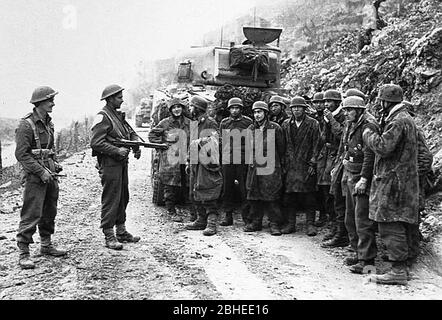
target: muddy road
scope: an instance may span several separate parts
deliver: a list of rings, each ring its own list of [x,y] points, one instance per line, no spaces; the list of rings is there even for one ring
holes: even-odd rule
[[[142,238],[137,244],[126,244],[121,252],[104,248],[104,238],[99,228],[101,187],[90,150],[76,154],[63,162],[64,172],[69,176],[60,182],[59,212],[56,221],[55,243],[69,251],[65,259],[38,256],[39,236],[35,234],[31,252],[38,265],[34,270],[19,270],[15,236],[20,213],[0,214],[0,299],[173,299],[250,299],[254,300],[271,299],[283,300],[304,299],[442,299],[442,277],[426,264],[424,260],[420,261],[408,286],[382,286],[367,282],[367,276],[351,274],[341,261],[349,252],[347,248],[324,249],[319,246],[325,230],[320,230],[318,237],[306,237],[302,216],[296,233],[277,237],[271,236],[268,229],[255,233],[246,233],[242,231],[243,224],[238,213],[235,217],[234,226],[220,228],[216,236],[206,237],[199,231],[186,231],[183,223],[171,222],[163,207],[156,207],[151,204],[152,192],[150,182],[150,150],[144,149],[140,160],[131,159],[129,173],[131,198],[128,208],[128,230]],[[380,271],[385,270],[386,264],[377,259]],[[13,193],[3,192],[0,196],[2,201]],[[147,138],[147,129],[141,129],[141,135]]]

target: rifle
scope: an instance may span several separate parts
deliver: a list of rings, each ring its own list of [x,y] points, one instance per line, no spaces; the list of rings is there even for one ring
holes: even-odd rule
[[[168,145],[164,143],[156,143],[137,141],[133,141],[125,139],[116,139],[110,142],[116,146],[119,147],[124,147],[129,148],[136,149],[140,147],[151,148],[157,149],[164,150],[168,149]]]

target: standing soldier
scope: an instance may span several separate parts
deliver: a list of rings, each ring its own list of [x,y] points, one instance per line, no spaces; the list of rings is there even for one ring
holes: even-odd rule
[[[271,96],[269,103],[269,120],[276,123],[281,126],[284,121],[289,117],[286,112],[285,110],[287,106],[287,105],[283,97],[275,95],[277,96]]]
[[[129,201],[128,176],[128,161],[129,149],[124,147],[117,147],[112,143],[118,139],[137,140],[137,135],[133,129],[127,123],[124,118],[124,114],[118,111],[123,101],[123,88],[117,85],[109,85],[103,90],[101,100],[106,100],[106,104],[98,114],[92,126],[91,147],[93,151],[93,156],[97,156],[98,168],[103,188],[101,202],[101,227],[105,236],[105,246],[111,249],[120,250],[123,248],[121,242],[138,242],[140,237],[131,235],[126,229],[125,225],[126,219],[126,208]],[[142,152],[138,149],[134,151],[134,158],[139,159]],[[116,226],[116,238],[114,231],[114,226]]]
[[[249,117],[242,115],[243,104],[241,99],[235,97],[228,100],[228,109],[230,113],[229,117],[222,120],[220,124],[220,132],[223,138],[230,139],[232,135],[233,141],[225,141],[221,140],[222,144],[222,159],[223,185],[223,201],[225,212],[224,218],[219,224],[223,226],[228,226],[233,224],[233,213],[235,206],[234,202],[236,190],[235,183],[236,180],[239,188],[239,196],[241,203],[241,211],[244,223],[246,223],[248,212],[248,205],[246,199],[246,194],[245,181],[247,173],[247,165],[245,159],[246,129],[251,125],[252,121]],[[235,141],[236,139],[240,139],[240,141]],[[241,158],[235,158],[239,156]]]
[[[29,244],[33,242],[33,235],[38,225],[41,243],[40,253],[45,255],[60,256],[66,255],[66,251],[55,248],[51,241],[51,236],[54,232],[55,222],[59,192],[59,188],[56,175],[62,168],[56,161],[54,149],[54,126],[49,115],[54,107],[54,96],[59,93],[46,86],[35,88],[30,101],[34,106],[33,111],[22,118],[16,131],[16,145],[15,156],[24,169],[25,177],[25,187],[23,197],[23,201],[17,238],[17,243],[19,250],[19,264],[22,269],[33,269],[35,265],[29,254]]]
[[[315,197],[316,187],[316,167],[317,147],[320,133],[318,122],[305,114],[307,106],[304,98],[296,95],[292,100],[290,106],[292,113],[292,117],[284,122],[282,128],[284,133],[286,144],[285,160],[284,160],[286,175],[284,183],[285,185],[285,203],[289,210],[288,223],[281,231],[286,234],[295,232],[296,226],[296,210],[303,208],[306,213],[306,221],[307,225],[306,232],[307,236],[314,236],[318,233],[314,225],[316,201]]]
[[[216,234],[217,230],[218,216],[217,201],[221,194],[223,182],[221,168],[219,162],[219,139],[218,126],[215,120],[206,114],[208,103],[204,98],[197,96],[193,96],[190,100],[190,111],[194,121],[191,122],[190,133],[189,163],[186,169],[190,174],[190,197],[196,208],[197,214],[197,219],[193,222],[186,225],[186,229],[191,230],[203,230],[203,235],[210,236]]]
[[[342,98],[340,93],[335,90],[331,89],[324,92],[325,109],[324,114],[326,123],[325,128],[325,144],[327,159],[327,166],[326,171],[330,172],[331,177],[330,186],[330,192],[333,196],[334,205],[334,209],[336,217],[336,221],[332,226],[329,233],[325,235],[322,247],[344,247],[348,245],[349,241],[347,231],[345,227],[345,210],[346,206],[345,199],[345,195],[342,189],[341,184],[343,169],[342,162],[338,153],[339,146],[344,126],[345,116],[340,106]]]
[[[246,184],[247,188],[247,198],[251,205],[249,221],[251,222],[245,226],[244,231],[249,232],[260,231],[262,228],[262,223],[264,212],[268,212],[271,235],[277,236],[281,235],[280,225],[281,223],[281,212],[278,202],[281,196],[282,184],[282,163],[285,148],[284,137],[281,127],[276,123],[268,120],[269,109],[267,104],[262,101],[258,101],[253,104],[252,109],[254,117],[254,121],[249,127],[251,150],[252,160],[249,167]]]
[[[177,213],[176,208],[180,195],[183,195],[188,185],[188,177],[185,172],[185,161],[178,161],[181,159],[186,159],[188,148],[188,141],[190,137],[190,119],[183,115],[183,111],[185,107],[184,102],[177,98],[174,98],[169,101],[169,108],[170,116],[160,121],[149,133],[149,141],[156,143],[169,143],[169,149],[159,151],[159,177],[164,186],[164,197],[167,210],[173,221],[178,222],[183,222],[182,216]]]
[[[344,190],[346,194],[346,201],[345,224],[348,231],[351,246],[356,254],[345,259],[345,263],[351,266],[350,271],[356,273],[362,274],[367,265],[374,265],[374,260],[377,253],[377,249],[375,236],[376,226],[375,222],[369,219],[369,194],[374,162],[374,153],[364,143],[362,137],[363,130],[370,124],[377,125],[375,118],[365,110],[365,104],[363,98],[356,96],[347,96],[343,102],[343,109],[347,119],[347,124],[344,131],[340,147],[343,151],[343,162],[344,170],[342,182]]]
[[[403,285],[407,283],[407,261],[410,257],[410,245],[408,237],[410,227],[418,224],[419,196],[418,159],[418,131],[414,122],[405,105],[401,103],[403,96],[403,90],[399,85],[387,84],[380,88],[378,97],[383,111],[380,124],[380,132],[375,128],[367,127],[363,133],[364,142],[375,152],[375,162],[370,200],[370,219],[377,221],[380,235],[387,248],[389,259],[392,263],[392,268],[388,273],[381,275],[373,275],[371,281],[383,284],[399,284]]]
[[[331,163],[331,157],[327,157],[328,153],[328,150],[325,145],[326,143],[326,123],[324,115],[325,105],[322,91],[313,95],[313,105],[316,111],[316,120],[318,121],[320,132],[320,137],[318,145],[318,149],[319,150],[317,161],[317,179],[318,191],[317,191],[319,211],[319,219],[315,224],[315,226],[320,227],[324,225],[328,218],[330,223],[334,223],[335,215],[334,210],[333,197],[330,193],[331,175],[330,177]]]

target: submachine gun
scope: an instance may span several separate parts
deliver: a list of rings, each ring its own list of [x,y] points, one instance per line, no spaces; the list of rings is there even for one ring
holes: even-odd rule
[[[152,148],[157,149],[164,150],[168,149],[168,145],[164,143],[154,143],[142,141],[133,141],[125,139],[116,139],[112,141],[112,144],[118,147],[124,147],[132,149],[138,149],[139,147]]]

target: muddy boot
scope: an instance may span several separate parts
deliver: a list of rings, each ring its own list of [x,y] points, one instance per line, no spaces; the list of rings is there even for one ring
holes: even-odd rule
[[[120,225],[116,225],[116,237],[118,241],[118,242],[122,243],[127,242],[135,243],[141,240],[139,236],[134,236],[127,231],[125,225],[123,224],[118,224]]]
[[[29,249],[29,245],[26,243],[18,242],[17,245],[19,249],[19,266],[23,269],[34,269],[35,265],[33,261],[30,257]]]
[[[296,213],[293,213],[288,215],[288,222],[286,226],[281,229],[281,233],[283,234],[287,234],[294,233],[296,230]]]
[[[322,241],[326,241],[330,240],[334,237],[337,232],[337,226],[336,222],[332,221],[330,223],[330,228],[329,230],[324,237]]]
[[[353,254],[349,256],[347,256],[344,260],[344,264],[348,266],[351,266],[357,264],[359,262],[357,254]]]
[[[103,229],[103,232],[105,236],[105,246],[108,248],[115,250],[119,250],[123,249],[123,245],[119,242],[117,240],[115,236],[113,228],[109,228],[107,229]]]
[[[246,225],[252,222],[251,218],[250,217],[250,204],[248,203],[246,203],[242,205],[241,209],[241,213],[242,219],[244,223],[244,225]]]
[[[208,216],[207,221],[207,225],[203,232],[203,235],[207,236],[211,236],[216,234],[217,230],[218,214],[214,213],[210,213]]]
[[[252,220],[253,221],[249,223],[243,228],[244,232],[252,232],[261,231],[262,229],[262,217],[260,218],[256,218]]]
[[[309,236],[316,236],[317,234],[317,230],[313,223],[311,222],[307,224],[306,234]]]
[[[185,225],[185,228],[188,230],[203,230],[206,228],[207,222],[207,216],[204,208],[198,208],[196,209],[197,213],[197,219],[194,221]]]
[[[406,285],[408,281],[406,263],[404,262],[394,262],[393,261],[391,270],[387,273],[382,275],[372,275],[370,278],[370,282],[374,282],[380,284],[402,285]]]
[[[173,215],[172,213],[171,220],[174,222],[183,222],[183,218],[181,212],[176,210],[175,209],[175,213]]]
[[[190,222],[194,222],[197,218],[197,214],[196,210],[192,205],[190,208],[190,216],[189,220]]]
[[[270,234],[274,236],[280,236],[282,234],[280,229],[277,223],[270,223]]]
[[[325,248],[344,247],[348,246],[349,244],[348,234],[343,223],[338,224],[338,228],[337,232],[334,237],[330,240],[321,244],[321,247]]]
[[[228,226],[233,225],[233,215],[231,211],[229,212],[225,212],[225,216],[224,217],[220,223],[221,226]]]
[[[40,252],[43,255],[48,255],[58,257],[63,256],[67,254],[66,250],[58,249],[53,246],[51,240],[51,236],[42,236],[40,237],[41,241],[41,245]]]
[[[374,259],[373,259],[365,261],[366,260],[359,260],[357,264],[352,265],[349,269],[352,273],[361,274],[376,273],[376,270],[374,266]]]

